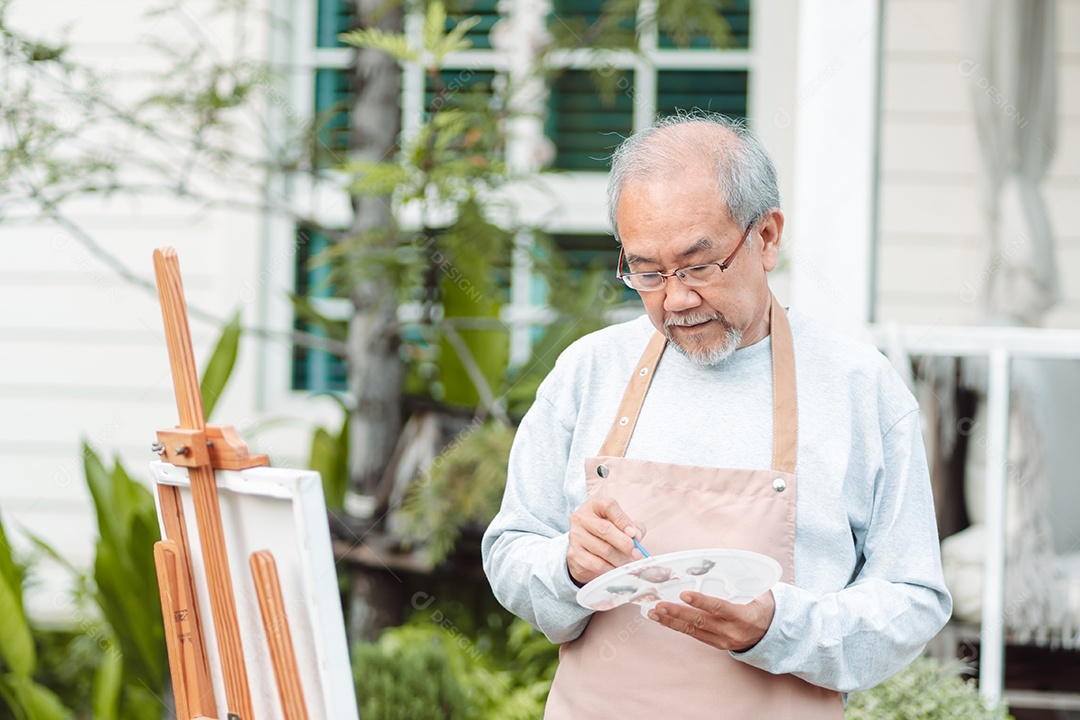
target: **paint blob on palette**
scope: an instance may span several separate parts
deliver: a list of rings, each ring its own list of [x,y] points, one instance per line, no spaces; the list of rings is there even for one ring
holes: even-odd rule
[[[767,591],[781,578],[781,565],[771,557],[750,551],[731,549],[699,549],[656,555],[629,563],[594,579],[578,591],[577,600],[580,605],[596,611],[608,610],[630,603],[638,605],[645,616],[660,601],[681,603],[680,594],[686,591],[695,591],[738,604],[745,604]]]

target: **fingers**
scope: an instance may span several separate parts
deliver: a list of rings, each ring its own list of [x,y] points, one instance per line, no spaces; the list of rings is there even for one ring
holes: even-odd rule
[[[604,573],[629,562],[643,557],[633,543],[633,538],[643,536],[642,532],[612,498],[597,498],[588,500],[570,516],[569,545],[567,555],[567,565],[572,578],[579,583],[585,583]]]
[[[680,599],[688,605],[715,616],[725,618],[737,618],[739,613],[738,609],[746,606],[734,604],[719,598],[692,591],[686,591],[680,594]]]
[[[700,612],[672,612],[671,607],[688,610],[689,608],[668,603],[660,603],[648,614],[651,619],[666,627],[689,636],[719,649],[728,650],[729,639],[713,630],[706,615]]]
[[[771,624],[775,606],[771,592],[767,592],[746,605],[740,605],[699,593],[690,591],[681,593],[680,598],[686,605],[674,603],[659,603],[650,614],[650,618],[665,626],[718,648],[726,650],[742,651],[754,646],[764,635]]]
[[[605,519],[615,528],[623,531],[628,538],[640,538],[645,535],[626,514],[615,500],[611,498],[597,498],[589,500],[585,505],[590,505],[596,519]]]

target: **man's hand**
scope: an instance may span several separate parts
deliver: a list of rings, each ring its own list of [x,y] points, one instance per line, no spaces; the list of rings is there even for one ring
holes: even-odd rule
[[[642,538],[645,532],[643,526],[634,523],[626,515],[615,500],[608,498],[590,498],[570,516],[569,545],[567,555],[567,566],[571,576],[581,586],[604,573],[629,562],[643,557],[633,544],[633,538]]]
[[[734,604],[718,598],[688,591],[681,594],[680,599],[691,607],[665,602],[658,603],[649,614],[650,618],[669,628],[682,632],[702,642],[722,650],[745,651],[756,645],[764,635],[771,624],[775,609],[775,600],[770,590],[745,605]]]

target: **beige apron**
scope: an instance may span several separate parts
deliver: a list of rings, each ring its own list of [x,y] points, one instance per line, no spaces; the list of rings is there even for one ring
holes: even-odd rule
[[[652,554],[703,548],[735,548],[759,552],[775,558],[783,569],[781,582],[794,583],[794,541],[796,525],[796,481],[797,417],[793,342],[786,314],[774,297],[770,311],[773,382],[774,450],[771,470],[722,469],[624,459],[627,448],[654,371],[667,343],[663,335],[656,333],[646,349],[625,392],[619,412],[598,457],[586,459],[586,482],[589,497],[613,497],[632,520],[643,522],[647,529],[646,546]],[[774,675],[741,662],[724,652],[641,616],[639,605],[630,603],[592,616],[582,636],[561,646],[560,662],[547,705],[545,719],[628,718],[840,720],[844,715],[841,694],[811,684],[791,675]]]

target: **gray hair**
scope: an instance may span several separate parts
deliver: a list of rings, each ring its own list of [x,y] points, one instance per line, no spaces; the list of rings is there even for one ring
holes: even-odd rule
[[[612,156],[607,195],[608,217],[616,240],[621,242],[616,221],[617,206],[625,181],[666,173],[675,173],[702,159],[711,160],[721,201],[725,203],[729,215],[740,227],[746,227],[772,208],[781,207],[775,167],[759,138],[748,129],[744,122],[716,113],[696,111],[661,118],[652,126],[633,134],[621,143]]]

